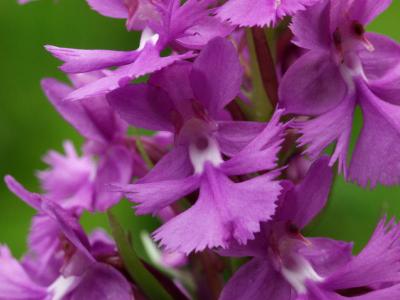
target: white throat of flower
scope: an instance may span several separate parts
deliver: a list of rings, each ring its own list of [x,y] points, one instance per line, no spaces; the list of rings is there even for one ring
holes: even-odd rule
[[[149,27],[145,27],[142,33],[138,50],[143,50],[147,43],[149,42],[153,44],[154,45],[156,44],[159,38],[159,34],[154,33]]]
[[[47,292],[52,295],[51,299],[54,300],[60,300],[64,299],[65,295],[74,287],[77,282],[76,278],[78,277],[74,276],[65,277],[61,275],[61,276],[56,279],[47,289]]]
[[[274,7],[275,9],[279,9],[278,8],[281,4],[282,0],[275,0]]]
[[[356,87],[355,88],[354,78],[359,77],[361,77],[366,83],[368,80],[364,72],[364,70],[360,59],[358,55],[354,53],[351,53],[347,55],[347,64],[345,65],[340,65],[339,69],[342,76],[345,82],[350,93],[352,93],[355,91]]]
[[[205,163],[208,162],[215,166],[219,166],[223,161],[219,148],[217,141],[211,137],[202,135],[194,139],[194,141],[190,143],[189,150],[189,155],[196,174],[201,174],[204,170]]]
[[[295,269],[291,269],[283,267],[281,271],[283,276],[296,291],[299,294],[304,294],[307,292],[306,281],[308,280],[316,282],[322,282],[324,279],[320,276],[317,273],[309,262],[304,258],[300,256],[296,256],[296,262],[297,264]]]

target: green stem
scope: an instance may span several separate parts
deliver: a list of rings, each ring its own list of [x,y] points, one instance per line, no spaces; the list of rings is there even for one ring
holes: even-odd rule
[[[253,27],[251,30],[258,63],[259,71],[260,71],[263,85],[265,91],[268,96],[270,102],[274,108],[277,106],[278,100],[278,83],[275,65],[274,61],[269,44],[267,38],[263,29],[258,27]]]
[[[252,36],[251,30],[249,28],[246,32],[247,36],[247,43],[250,56],[250,69],[251,73],[252,89],[251,96],[252,108],[242,104],[242,108],[250,118],[255,121],[267,121],[271,114],[272,108],[269,102],[265,100],[269,98],[268,97],[264,89],[260,71],[258,65],[258,61],[254,43]]]
[[[142,141],[140,136],[139,135],[135,137],[135,141],[137,150],[138,150],[141,157],[144,161],[146,165],[149,169],[152,169],[154,165],[150,158],[145,149]]]
[[[107,213],[113,236],[116,242],[119,254],[123,262],[123,264],[126,270],[135,283],[150,300],[173,300],[173,299],[156,278],[148,271],[143,263],[130,244],[123,229],[110,210]]]

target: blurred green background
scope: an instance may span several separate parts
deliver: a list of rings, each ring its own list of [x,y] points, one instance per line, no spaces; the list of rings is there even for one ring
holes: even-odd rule
[[[79,146],[83,141],[72,128],[61,119],[44,97],[39,84],[41,77],[56,77],[62,79],[63,75],[57,68],[59,62],[44,51],[43,45],[49,44],[67,47],[129,50],[137,47],[138,34],[125,32],[124,21],[106,18],[98,15],[90,9],[84,0],[62,0],[58,1],[42,0],[20,7],[15,0],[0,0],[0,51],[1,59],[0,86],[0,176],[12,174],[28,188],[37,191],[38,183],[35,177],[35,171],[46,168],[40,158],[50,149],[61,150],[63,140],[70,139]],[[366,242],[379,218],[384,214],[400,216],[400,188],[392,188],[378,187],[371,191],[362,189],[352,184],[346,183],[338,176],[333,190],[331,200],[324,214],[316,220],[308,231],[312,235],[323,235],[350,241],[355,241],[357,250]],[[20,256],[26,249],[26,236],[29,229],[30,219],[34,212],[10,193],[1,180],[0,187],[0,243],[7,243],[16,256]],[[370,26],[370,30],[386,34],[399,41],[400,1],[395,1],[391,8],[380,17]],[[129,209],[130,205],[124,201],[115,211],[118,217],[124,225],[137,233],[150,218],[135,218]],[[84,226],[88,229],[101,225],[107,226],[106,218],[101,215],[86,215],[83,220]],[[360,128],[360,120],[356,125]]]

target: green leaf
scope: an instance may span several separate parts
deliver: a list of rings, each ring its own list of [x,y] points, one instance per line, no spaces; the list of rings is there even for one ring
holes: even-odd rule
[[[107,212],[113,236],[116,242],[120,256],[121,256],[124,266],[131,277],[147,297],[152,300],[173,300],[173,299],[164,288],[145,267],[136,253],[131,246],[123,229],[111,212]]]

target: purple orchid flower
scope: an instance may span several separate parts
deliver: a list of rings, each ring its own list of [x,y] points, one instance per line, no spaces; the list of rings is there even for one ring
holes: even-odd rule
[[[353,257],[346,263],[336,267],[319,281],[305,281],[305,291],[298,296],[298,300],[337,299],[344,300],[348,299],[367,300],[378,299],[387,300],[398,299],[400,296],[399,273],[400,275],[399,251],[400,225],[395,223],[394,218],[386,224],[386,217],[380,221],[369,242],[359,254]]]
[[[96,174],[96,165],[94,159],[90,156],[79,156],[71,142],[64,142],[65,156],[55,151],[49,151],[43,159],[52,168],[47,170],[37,172],[37,175],[40,180],[41,184],[46,196],[60,204],[64,208],[68,210],[74,211],[80,214],[84,210],[92,210],[93,204],[93,185]]]
[[[329,158],[323,157],[314,163],[304,179],[295,186],[289,182],[284,182],[285,189],[280,200],[276,215],[273,220],[265,224],[262,231],[256,235],[256,239],[244,246],[233,244],[230,249],[220,251],[221,255],[237,256],[252,256],[252,260],[243,266],[237,271],[226,285],[221,296],[220,300],[256,300],[260,299],[281,300],[319,300],[323,299],[330,300],[356,299],[360,300],[375,299],[397,299],[400,294],[398,283],[400,268],[399,258],[400,254],[399,249],[400,225],[395,225],[393,221],[386,225],[384,219],[380,222],[369,243],[357,256],[353,257],[351,244],[324,238],[304,238],[299,231],[310,222],[326,204],[333,176],[332,171],[328,166]]]
[[[42,87],[51,103],[62,116],[69,123],[82,135],[87,139],[83,158],[78,156],[70,143],[65,144],[66,157],[51,150],[44,159],[53,169],[38,173],[44,189],[54,201],[61,201],[68,202],[76,208],[103,211],[118,202],[121,196],[116,193],[109,193],[105,187],[111,182],[122,183],[128,183],[133,175],[142,176],[146,171],[146,167],[138,154],[128,144],[125,138],[127,125],[112,109],[103,96],[88,98],[78,102],[67,102],[62,99],[75,89],[53,79],[43,79]],[[93,72],[84,74],[75,74],[70,76],[75,88],[105,77],[104,72]],[[93,156],[99,156],[99,161],[95,164]],[[67,208],[65,203],[62,207]]]
[[[158,11],[160,18],[155,20],[151,19],[143,31],[139,49],[132,51],[86,50],[70,49],[51,46],[45,48],[55,56],[66,63],[60,68],[67,73],[80,73],[98,70],[110,67],[119,67],[115,70],[109,71],[105,77],[88,84],[70,93],[65,99],[76,100],[106,93],[125,85],[134,79],[161,69],[177,61],[193,57],[195,53],[186,50],[200,49],[210,40],[217,36],[226,36],[232,31],[232,27],[221,22],[215,17],[210,16],[212,10],[207,9],[215,0],[190,0],[181,5],[179,0],[169,0],[167,1],[151,1],[146,4],[155,6],[154,11]],[[108,11],[112,12],[116,1],[101,1],[114,3],[108,7],[98,1],[90,1],[91,5],[95,7],[104,14]],[[161,52],[170,46],[174,49],[180,50],[181,54],[173,53],[168,56],[162,57]],[[125,9],[125,16],[129,14],[129,4]]]
[[[226,20],[233,25],[246,26],[250,27],[254,26],[258,26],[262,27],[266,26],[275,26],[277,22],[286,16],[293,16],[299,11],[305,10],[307,7],[313,5],[320,0],[228,0],[218,11],[218,15],[221,19]]]
[[[379,34],[364,32],[365,26],[390,5],[391,1],[387,0],[383,1],[364,0],[350,1],[345,0],[335,1],[324,0],[306,11],[299,13],[294,17],[292,27],[295,36],[294,41],[297,45],[309,51],[295,62],[283,77],[280,87],[280,100],[287,113],[316,117],[311,120],[296,124],[303,136],[299,140],[301,145],[309,144],[306,153],[314,157],[330,144],[336,140],[336,148],[331,160],[331,165],[339,160],[339,170],[361,185],[366,186],[369,182],[372,187],[379,183],[390,185],[400,182],[400,166],[394,162],[400,158],[400,150],[398,146],[400,139],[398,90],[400,51],[399,44]],[[363,114],[364,124],[354,150],[348,173],[346,163],[354,111],[359,104]]]
[[[132,85],[116,90],[108,95],[109,103],[132,125],[148,129],[169,131],[175,134],[175,147],[143,178],[131,185],[117,187],[124,191],[129,199],[140,204],[135,208],[138,214],[157,213],[183,197],[199,189],[199,197],[193,206],[169,221],[156,231],[155,236],[168,251],[180,251],[186,253],[193,251],[200,251],[207,247],[226,247],[232,238],[244,243],[253,237],[253,232],[259,231],[259,222],[268,220],[274,212],[276,199],[281,189],[279,183],[273,180],[277,172],[271,172],[249,180],[238,183],[232,181],[228,176],[242,175],[275,168],[277,155],[281,144],[284,125],[279,122],[280,110],[267,125],[263,123],[231,121],[224,108],[239,92],[242,79],[242,70],[235,50],[231,43],[221,38],[214,38],[203,50],[193,64],[183,62],[175,64],[153,75],[147,84]],[[233,157],[225,162],[223,155]]]
[[[118,183],[127,183],[131,180],[132,158],[130,151],[122,146],[112,146],[97,164],[95,161],[95,157],[88,154],[79,157],[71,142],[65,142],[64,147],[66,154],[65,156],[55,151],[51,151],[45,156],[44,161],[49,164],[50,169],[43,171],[37,173],[46,196],[60,204],[64,209],[71,210],[79,214],[85,210],[94,211],[104,211],[119,202],[122,195],[117,193],[110,193],[107,187],[111,182]]]
[[[53,258],[61,268],[50,283],[44,283],[43,278],[34,276],[49,269],[43,269],[43,255],[49,253],[49,249],[40,249],[44,251],[36,253],[38,259],[31,255],[25,259],[24,264],[21,264],[13,258],[6,247],[2,247],[0,251],[0,277],[2,281],[0,288],[0,299],[30,299],[34,300],[61,299],[98,299],[99,297],[111,299],[120,299],[133,300],[132,286],[122,274],[110,264],[103,262],[105,257],[112,257],[116,255],[116,248],[107,236],[100,232],[96,232],[89,241],[78,222],[76,217],[53,202],[38,195],[27,191],[11,177],[6,177],[6,182],[9,188],[26,203],[34,208],[52,229],[52,236],[46,236],[50,229],[40,226],[34,227],[33,230],[42,230],[41,234],[37,232],[35,237],[41,236],[58,243],[58,247],[53,247]],[[42,246],[48,245],[43,241]]]

